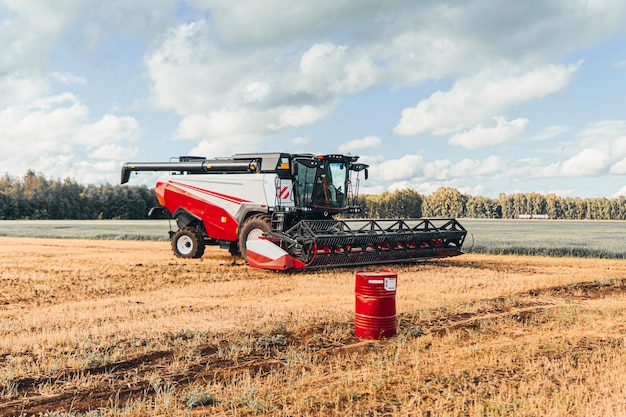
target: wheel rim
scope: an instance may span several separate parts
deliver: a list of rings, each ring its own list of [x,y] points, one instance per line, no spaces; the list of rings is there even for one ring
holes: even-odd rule
[[[177,240],[176,245],[176,247],[180,254],[187,255],[191,253],[193,249],[193,240],[188,236],[182,236]]]
[[[257,240],[263,235],[264,231],[260,229],[256,228],[252,230],[251,230],[248,235],[246,240],[249,241],[253,240]]]

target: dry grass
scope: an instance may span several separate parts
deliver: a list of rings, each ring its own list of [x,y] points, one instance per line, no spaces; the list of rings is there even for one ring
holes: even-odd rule
[[[589,416],[626,415],[626,366],[623,361],[626,338],[626,264],[617,260],[469,255],[428,263],[392,266],[398,274],[398,337],[381,341],[363,341],[353,337],[354,269],[287,274],[249,269],[239,261],[234,264],[228,253],[210,249],[202,260],[178,260],[172,256],[167,242],[141,242],[0,238],[0,323],[0,415],[100,416],[195,415],[460,415]]]

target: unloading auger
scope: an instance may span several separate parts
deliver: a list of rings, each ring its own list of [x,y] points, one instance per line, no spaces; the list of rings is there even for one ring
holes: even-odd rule
[[[170,231],[171,244],[176,257],[197,258],[203,256],[206,245],[218,245],[229,250],[231,254],[243,257],[251,267],[279,270],[321,267],[380,264],[418,259],[447,257],[459,255],[467,232],[456,219],[340,219],[341,215],[362,213],[357,201],[361,172],[367,180],[368,166],[358,162],[358,156],[334,154],[326,155],[275,153],[237,154],[229,158],[207,159],[203,157],[184,156],[168,162],[125,163],[122,168],[121,184],[128,182],[132,171],[165,171],[170,174],[156,182],[155,193],[160,206],[152,209],[149,214],[153,217],[166,212],[176,220],[179,230]]]

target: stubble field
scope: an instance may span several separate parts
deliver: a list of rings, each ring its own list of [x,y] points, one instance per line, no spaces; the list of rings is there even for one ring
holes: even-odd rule
[[[353,337],[355,268],[290,274],[250,269],[224,252],[210,248],[201,260],[178,260],[171,253],[168,242],[44,239],[0,237],[0,415],[98,416],[209,415],[407,415],[426,416],[455,415],[593,416],[626,415],[626,265],[623,260],[560,258],[467,254],[460,257],[417,264],[388,266],[398,274],[398,337],[372,342]]]

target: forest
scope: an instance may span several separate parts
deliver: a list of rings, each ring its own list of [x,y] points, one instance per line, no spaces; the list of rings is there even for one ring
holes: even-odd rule
[[[500,194],[497,199],[479,196],[466,195],[453,188],[441,187],[427,197],[410,188],[376,195],[359,195],[358,203],[364,210],[361,217],[384,218],[447,217],[466,218],[513,219],[532,216],[554,219],[589,220],[626,220],[626,197],[610,198],[592,198],[562,197],[555,194],[526,193]],[[19,219],[48,220],[145,219],[149,208],[158,205],[153,190],[145,186],[113,185],[80,185],[72,178],[50,179],[29,169],[23,178],[16,178],[6,174],[0,178],[0,220],[14,220]]]
[[[71,178],[66,178],[62,180],[48,179],[42,174],[29,169],[23,178],[11,177],[7,174],[0,178],[0,220],[16,220],[21,219],[44,220],[70,220],[127,219],[145,219],[149,209],[157,204],[153,190],[144,186],[98,185],[81,185]]]
[[[375,195],[359,196],[361,206],[366,208],[366,215],[373,218],[396,217],[453,217],[485,219],[514,219],[535,216],[542,218],[577,220],[626,220],[626,197],[610,198],[594,198],[562,197],[555,194],[526,193],[500,194],[497,199],[479,196],[466,195],[453,188],[441,187],[430,195],[424,196],[413,190],[406,189]]]

